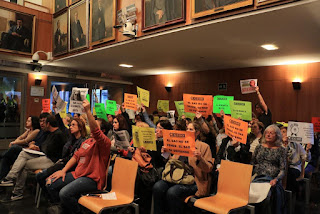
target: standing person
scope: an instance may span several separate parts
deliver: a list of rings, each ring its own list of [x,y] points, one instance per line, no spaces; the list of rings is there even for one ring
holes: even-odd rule
[[[79,150],[75,152],[72,158],[68,162],[63,169],[56,172],[50,176],[47,185],[47,189],[54,203],[60,201],[62,207],[66,209],[67,213],[81,213],[79,204],[78,203],[78,199],[82,193],[98,190],[102,190],[105,184],[107,164],[109,160],[111,143],[110,139],[106,137],[100,128],[98,122],[96,122],[90,110],[90,103],[86,100],[83,101],[83,106],[88,118],[90,128],[92,137],[83,142]],[[76,165],[75,171],[69,172],[68,171]]]
[[[37,117],[31,116],[27,119],[26,124],[26,129],[28,130],[21,135],[14,141],[12,141],[9,145],[9,149],[2,154],[2,160],[0,166],[0,179],[2,179],[7,175],[10,170],[11,165],[13,165],[19,154],[22,150],[23,147],[28,147],[29,143],[36,139],[40,132],[40,127],[39,118]],[[30,144],[29,149],[30,147],[33,144]]]
[[[71,25],[71,26],[72,46],[71,48],[77,48],[82,46],[85,45],[85,36],[83,32],[83,28],[82,27],[79,19],[78,18],[78,12],[76,11],[74,15],[74,20]]]
[[[259,100],[259,104],[258,102],[255,106],[256,113],[257,111],[258,120],[264,124],[264,127],[267,127],[272,124],[272,115],[270,110],[266,104],[259,90],[259,89],[258,85],[255,89]]]
[[[264,126],[262,122],[253,121],[252,125],[251,126],[251,132],[254,136],[254,138],[251,138],[253,139],[249,141],[250,145],[249,153],[253,154],[257,146],[258,145],[260,144],[260,140],[262,137],[264,130]]]
[[[177,159],[192,167],[194,172],[193,175],[195,179],[195,183],[188,185],[170,183],[166,181],[162,180],[158,181],[153,187],[154,207],[154,214],[165,214],[165,208],[168,208],[170,214],[177,214],[182,213],[182,208],[184,203],[183,200],[187,197],[194,194],[198,197],[208,196],[211,179],[209,174],[213,168],[213,160],[211,154],[210,148],[208,144],[202,142],[198,139],[201,129],[199,125],[195,123],[189,123],[186,131],[194,132],[196,139],[195,145],[196,149],[191,157],[175,155],[171,156],[170,159]],[[165,152],[167,151],[164,146],[161,151]]]
[[[66,137],[58,128],[57,122],[53,116],[48,116],[46,122],[46,130],[50,132],[45,141],[40,146],[40,148],[34,145],[33,149],[42,151],[46,155],[40,155],[25,151],[21,151],[18,157],[7,176],[1,181],[0,186],[14,186],[14,189],[11,197],[11,201],[18,200],[23,198],[23,189],[27,178],[27,174],[29,170],[45,169],[53,165],[57,160],[61,158],[62,153],[62,149],[66,141]],[[14,181],[16,181],[15,186]]]

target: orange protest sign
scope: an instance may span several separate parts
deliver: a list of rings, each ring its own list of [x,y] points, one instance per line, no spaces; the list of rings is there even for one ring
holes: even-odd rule
[[[129,109],[136,111],[137,109],[137,95],[133,94],[131,94],[125,93],[124,96],[124,108]]]
[[[183,94],[184,110],[185,112],[196,113],[197,111],[201,113],[203,116],[207,117],[207,116],[212,114],[213,108],[213,97],[210,95],[201,95],[187,94]]]
[[[184,156],[193,156],[193,152],[195,149],[195,133],[193,132],[186,131],[166,130],[162,129],[163,135],[163,139],[164,145],[170,153],[179,155]]]
[[[42,99],[42,111],[45,112],[50,112],[50,99]]]
[[[229,137],[234,138],[239,142],[245,144],[246,144],[247,140],[247,137],[248,123],[238,119],[233,118],[227,115],[224,115],[225,132]]]
[[[314,126],[314,132],[320,132],[320,117],[312,117],[312,122]]]

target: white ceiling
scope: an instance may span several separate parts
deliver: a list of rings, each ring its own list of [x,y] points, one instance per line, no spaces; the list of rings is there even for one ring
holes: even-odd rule
[[[320,62],[320,0],[307,0],[258,11],[192,25],[152,35],[145,36],[137,39],[124,42],[53,61],[49,65],[96,72],[102,72],[124,76],[149,75],[169,73],[248,67],[276,65],[297,62]],[[272,43],[279,46],[279,50],[269,52],[259,47],[266,43]],[[117,65],[122,63],[133,64],[133,68],[122,68]]]

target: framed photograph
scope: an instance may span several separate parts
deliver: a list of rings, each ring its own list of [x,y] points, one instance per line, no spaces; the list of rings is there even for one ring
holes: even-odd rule
[[[66,53],[68,50],[68,13],[67,11],[59,16],[58,16],[53,19],[53,55],[55,56]]]
[[[197,18],[209,15],[226,11],[239,8],[242,7],[248,6],[253,4],[253,0],[191,0],[192,19],[193,18]]]
[[[34,41],[35,29],[35,16],[27,14],[22,13],[4,8],[0,8],[0,33],[1,37],[0,44],[0,50],[2,51],[11,52],[30,55],[33,54]]]
[[[80,1],[81,0],[69,0],[69,6],[71,6],[71,5],[76,3]]]
[[[62,10],[68,6],[68,0],[54,0],[54,13],[56,13]]]
[[[68,38],[69,51],[73,51],[88,47],[88,35],[89,13],[89,1],[85,0],[83,0],[69,8],[69,23]]]
[[[185,21],[185,0],[143,0],[143,6],[142,10],[143,14],[143,25],[142,30],[145,31],[169,25],[180,22]]]
[[[116,0],[91,0],[90,3],[91,7],[90,8],[91,11],[90,16],[90,45],[94,45],[113,40],[115,39],[115,29],[112,27],[116,25]]]

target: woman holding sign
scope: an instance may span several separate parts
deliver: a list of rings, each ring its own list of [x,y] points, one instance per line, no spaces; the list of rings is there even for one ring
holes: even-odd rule
[[[265,213],[271,206],[273,210],[272,214],[273,213],[279,214],[283,213],[283,208],[282,206],[284,198],[283,197],[283,190],[281,182],[285,174],[286,162],[286,158],[287,154],[286,149],[282,147],[282,135],[280,129],[275,125],[269,125],[265,130],[260,144],[256,148],[253,155],[251,162],[254,168],[253,172],[255,177],[253,182],[266,182],[270,183],[272,195],[271,196],[273,199],[275,196],[274,204],[270,205],[271,200],[270,196],[269,196],[255,208],[260,211],[255,211],[258,213]]]
[[[209,174],[213,168],[213,161],[210,148],[207,144],[200,141],[198,139],[200,132],[200,126],[195,123],[189,123],[186,131],[194,132],[196,140],[195,143],[196,150],[194,152],[192,157],[174,155],[169,158],[179,160],[187,165],[193,169],[193,175],[195,183],[189,184],[179,184],[173,183],[163,180],[158,181],[153,187],[154,207],[154,214],[160,214],[165,213],[165,210],[168,209],[170,214],[178,214],[182,212],[182,208],[184,203],[183,200],[187,197],[194,194],[199,197],[208,195],[209,193],[211,179]],[[162,147],[162,152],[166,152],[166,148]]]

